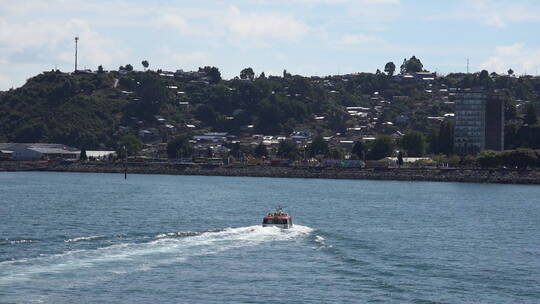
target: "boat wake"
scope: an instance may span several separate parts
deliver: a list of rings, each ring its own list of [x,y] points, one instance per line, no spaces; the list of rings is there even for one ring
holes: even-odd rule
[[[49,255],[33,258],[0,262],[0,286],[31,280],[49,280],[57,274],[62,274],[58,277],[67,277],[71,274],[77,277],[85,276],[106,279],[118,274],[149,270],[158,266],[181,262],[193,257],[213,254],[237,248],[260,245],[266,242],[283,241],[306,237],[314,230],[306,226],[296,225],[290,229],[282,229],[275,227],[269,227],[253,226],[201,232],[193,232],[189,231],[181,232],[165,233],[157,235],[149,242],[137,243],[122,243],[94,249],[73,250],[59,254]],[[101,236],[72,238],[68,241],[74,242],[103,237]]]
[[[92,241],[107,238],[106,236],[102,235],[96,235],[98,236],[94,236],[80,237],[72,238],[64,240],[64,242],[68,243],[71,242]]]
[[[315,242],[318,243],[318,247],[316,248],[332,248],[333,246],[327,243],[325,238],[319,235],[315,235]]]
[[[20,239],[16,240],[8,240],[0,241],[0,245],[11,245],[20,244],[33,243],[37,242],[35,240],[27,239]]]

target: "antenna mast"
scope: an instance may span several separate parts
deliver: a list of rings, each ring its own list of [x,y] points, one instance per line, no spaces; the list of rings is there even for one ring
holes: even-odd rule
[[[77,37],[79,36],[75,37],[75,72],[77,72],[77,57],[78,47],[78,43],[79,37]]]

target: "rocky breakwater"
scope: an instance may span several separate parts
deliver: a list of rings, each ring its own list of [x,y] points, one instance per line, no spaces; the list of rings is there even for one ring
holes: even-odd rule
[[[184,175],[225,176],[267,177],[284,178],[311,178],[344,179],[390,180],[409,181],[471,182],[482,183],[529,184],[540,184],[540,171],[534,170],[513,170],[503,169],[499,170],[479,169],[461,169],[391,168],[370,168],[366,169],[344,168],[296,167],[250,166],[227,166],[193,165],[161,163],[129,163],[127,167],[128,174],[161,174]],[[37,171],[82,172],[111,173],[124,173],[124,165],[119,163],[79,162],[77,163],[52,163],[47,165],[39,164],[33,169]],[[31,164],[23,167],[12,166],[4,169],[9,171],[32,170]]]

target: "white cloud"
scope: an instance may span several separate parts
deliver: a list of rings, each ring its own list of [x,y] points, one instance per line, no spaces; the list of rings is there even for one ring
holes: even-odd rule
[[[532,74],[536,73],[536,69],[540,66],[540,48],[527,48],[522,42],[507,46],[500,46],[495,48],[494,54],[481,64],[481,68],[490,71],[494,71],[498,73],[506,73],[507,70],[511,68],[518,74],[522,74],[527,73]]]
[[[469,20],[483,23],[483,24],[499,28],[505,28],[509,23],[522,22],[540,22],[540,7],[536,4],[532,4],[521,1],[507,1],[493,0],[489,1],[485,0],[466,0],[456,10],[447,15],[431,18],[434,19],[448,19]]]
[[[94,68],[101,64],[109,65],[125,56],[125,51],[111,40],[104,38],[95,32],[86,20],[78,19],[73,19],[66,21],[48,21],[14,22],[0,21],[0,49],[2,53],[0,58],[12,64],[32,62],[34,60],[48,60],[50,64],[70,64],[73,60],[74,36],[80,36],[79,47],[81,64],[86,64]]]
[[[81,66],[86,65],[94,69],[101,64],[110,67],[121,62],[127,57],[129,57],[129,51],[111,39],[102,36],[92,29],[87,21],[77,19],[79,20],[72,20],[70,23],[71,28],[73,28],[72,32],[76,32],[79,39],[80,60]],[[57,58],[69,61],[71,61],[73,57],[73,50],[69,50],[61,53]]]
[[[11,50],[11,51],[22,50],[26,48],[41,47],[52,48],[62,39],[66,36],[67,32],[65,28],[61,25],[43,21],[13,22],[9,22],[5,19],[0,21],[0,48]]]
[[[115,67],[129,56],[129,51],[118,41],[98,32],[97,27],[102,26],[104,21],[111,18],[95,19],[90,14],[98,12],[118,12],[120,7],[118,3],[107,5],[88,4],[80,1],[35,1],[29,0],[8,3],[0,1],[0,61],[4,66],[4,75],[9,75],[8,82],[5,77],[0,84],[0,89],[6,89],[10,87],[22,85],[26,79],[46,70],[57,68],[66,71],[73,70],[74,54],[74,37],[79,35],[79,67],[96,69],[99,64],[103,65],[107,68]]]
[[[208,65],[209,58],[210,58],[208,54],[204,52],[193,52],[189,53],[176,53],[171,56],[172,59],[174,64],[182,65],[203,66]]]
[[[349,0],[282,0],[283,2],[296,3],[315,4],[335,4],[348,3],[351,1]],[[268,3],[273,2],[277,2],[274,0],[275,1],[263,0],[258,1],[261,2],[266,2]]]
[[[9,78],[5,76],[0,74],[0,89],[5,88],[9,88],[13,86],[14,85],[13,81],[9,79]]]
[[[156,27],[161,28],[171,28],[185,34],[193,32],[192,31],[192,30],[188,24],[186,20],[186,19],[181,16],[169,14],[165,14],[160,16],[156,18],[153,23]]]
[[[242,10],[235,6],[224,9],[214,9],[196,10],[192,9],[188,14],[186,11],[174,10],[162,10],[156,11],[156,16],[150,24],[162,30],[173,30],[178,32],[183,35],[189,35],[196,38],[209,37],[208,43],[214,45],[223,45],[223,42],[247,46],[245,42],[253,42],[247,45],[253,46],[268,45],[275,40],[293,40],[301,37],[311,29],[303,22],[292,15],[285,13],[276,12],[272,13],[248,12]]]
[[[283,2],[292,3],[315,4],[344,4],[348,3],[363,4],[400,4],[400,0],[253,0],[253,2],[264,3],[268,3]]]
[[[305,34],[310,29],[307,25],[301,21],[290,15],[274,14],[245,13],[240,11],[237,7],[231,7],[226,21],[229,32],[239,38],[250,39],[284,39],[289,40],[299,38]]]
[[[157,66],[161,66],[166,67],[169,69],[181,68],[184,69],[195,69],[202,66],[211,65],[211,59],[209,54],[205,52],[201,52],[197,51],[193,52],[179,52],[169,47],[165,46],[165,47],[160,48],[157,52],[160,57],[155,59]]]
[[[381,42],[384,40],[381,37],[362,34],[353,35],[349,34],[348,35],[344,35],[341,40],[341,44],[342,43],[346,45],[356,45],[372,43]]]
[[[358,2],[362,2],[366,4],[400,4],[400,0],[361,0]]]
[[[402,9],[399,1],[372,1],[366,0],[364,1],[354,2],[347,8],[346,13],[348,17],[352,19],[355,23],[362,24],[363,30],[380,31],[384,31],[392,21],[396,20],[402,15]]]

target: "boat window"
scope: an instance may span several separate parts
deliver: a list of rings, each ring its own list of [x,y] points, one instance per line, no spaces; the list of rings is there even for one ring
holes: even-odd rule
[[[263,224],[279,224],[283,225],[292,224],[292,219],[280,219],[264,218],[263,220]]]

